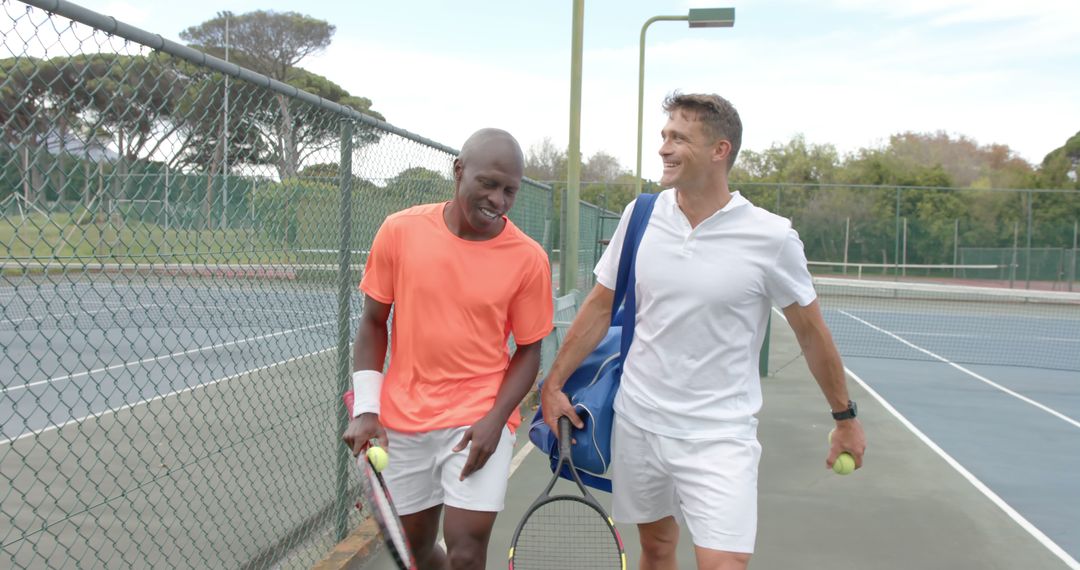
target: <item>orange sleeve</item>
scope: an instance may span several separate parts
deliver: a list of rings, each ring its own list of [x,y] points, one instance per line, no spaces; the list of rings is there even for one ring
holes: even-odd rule
[[[387,218],[379,229],[375,237],[365,265],[364,273],[359,287],[361,291],[382,303],[393,304],[395,297],[395,273],[397,242],[397,232],[393,230],[395,225],[393,218]]]
[[[526,273],[526,277],[510,305],[509,316],[511,328],[516,344],[523,345],[540,341],[548,335],[553,328],[553,309],[552,280],[550,270],[546,257],[538,254],[533,256],[533,262]]]

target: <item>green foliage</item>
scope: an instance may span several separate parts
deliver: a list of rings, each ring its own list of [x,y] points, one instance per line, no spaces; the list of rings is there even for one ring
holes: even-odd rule
[[[226,29],[228,25],[228,37],[229,59],[243,66],[283,82],[290,70],[306,57],[322,51],[329,45],[335,30],[334,26],[324,21],[294,12],[279,12],[259,10],[238,15],[222,11],[214,18],[180,32],[181,38],[200,49],[221,58],[225,57]]]
[[[731,176],[733,182],[749,181],[760,182],[810,183],[829,183],[835,180],[840,163],[837,151],[832,145],[820,145],[808,144],[802,135],[797,135],[785,145],[776,144],[761,153],[747,150],[742,151]]]
[[[403,171],[387,182],[386,191],[389,195],[402,196],[418,203],[426,203],[447,200],[453,195],[454,189],[452,181],[438,172],[422,167],[412,167]]]

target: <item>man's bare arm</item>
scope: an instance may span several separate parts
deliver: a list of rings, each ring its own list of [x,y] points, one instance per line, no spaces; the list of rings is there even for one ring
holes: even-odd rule
[[[567,379],[603,339],[610,327],[612,304],[615,292],[597,283],[584,301],[566,335],[550,371],[545,378],[541,393],[541,400],[545,421],[556,434],[558,417],[566,415],[577,428],[584,426],[562,389]]]

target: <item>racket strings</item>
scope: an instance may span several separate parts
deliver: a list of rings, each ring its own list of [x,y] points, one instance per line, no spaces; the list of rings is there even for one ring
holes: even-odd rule
[[[554,500],[541,506],[528,517],[520,532],[513,551],[513,569],[518,570],[545,570],[622,568],[621,550],[616,538],[604,517],[594,509],[586,504],[576,500]]]

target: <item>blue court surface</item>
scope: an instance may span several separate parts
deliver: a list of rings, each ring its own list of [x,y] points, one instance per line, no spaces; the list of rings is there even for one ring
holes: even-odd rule
[[[197,387],[294,358],[334,348],[337,338],[336,294],[301,284],[264,290],[257,283],[222,286],[208,279],[175,278],[166,283],[111,283],[99,277],[92,281],[50,283],[1,291],[7,308],[0,322],[0,342],[5,348],[5,357],[0,363],[0,389],[5,397],[0,400],[0,441],[8,441],[77,419]]]
[[[773,317],[769,376],[763,379],[765,401],[758,433],[764,450],[760,469],[758,538],[751,569],[885,570],[919,568],[992,569],[1080,569],[1080,371],[1075,370],[1080,344],[1080,320],[1071,304],[1049,310],[1005,304],[991,309],[968,302],[895,304],[888,311],[880,301],[853,301],[822,295],[824,312],[844,356],[851,396],[858,401],[869,444],[863,468],[844,478],[825,469],[826,435],[834,424],[790,330],[778,312]],[[550,475],[545,459],[532,449],[522,429],[517,441],[520,462],[511,477],[506,507],[496,525],[488,555],[488,568],[502,568],[514,526]],[[637,567],[640,551],[634,526],[621,524],[631,569]],[[684,530],[677,552],[679,568],[695,568],[694,551]],[[391,569],[385,556],[375,556],[365,568]]]

